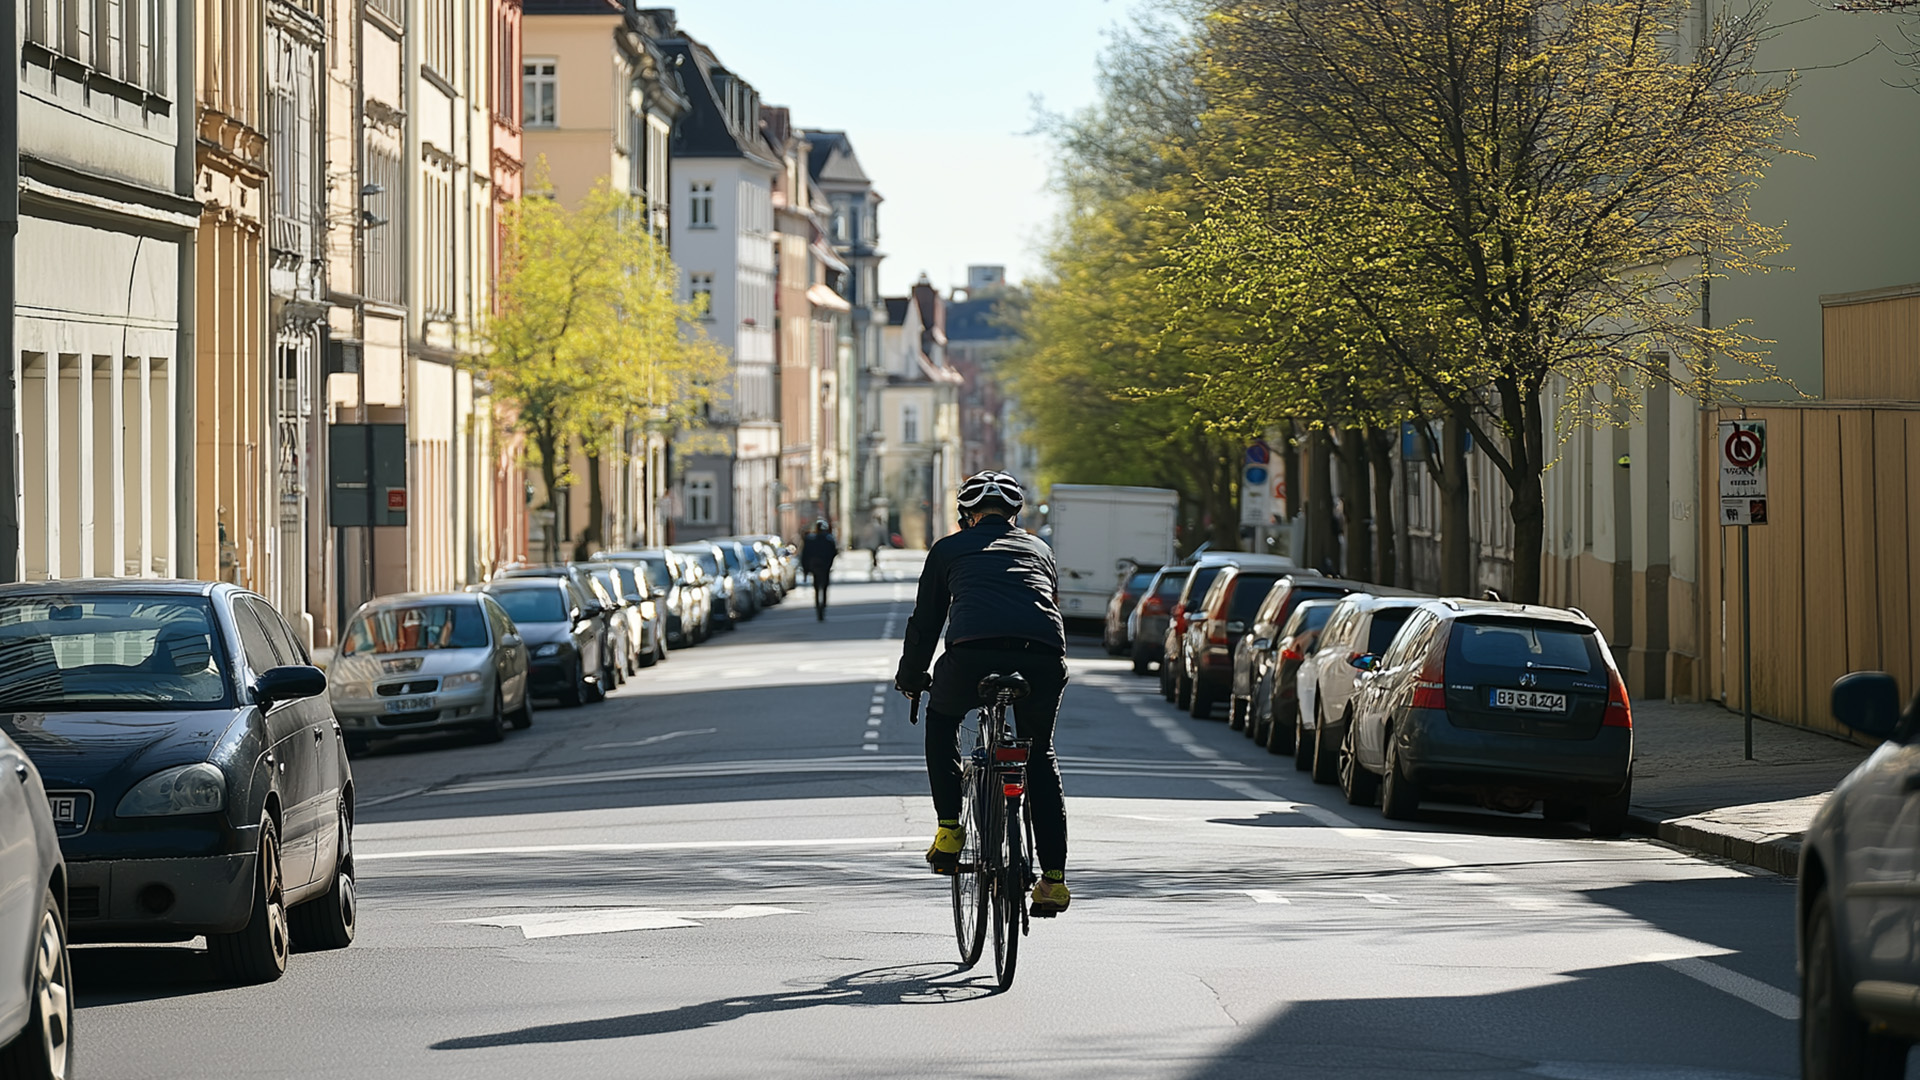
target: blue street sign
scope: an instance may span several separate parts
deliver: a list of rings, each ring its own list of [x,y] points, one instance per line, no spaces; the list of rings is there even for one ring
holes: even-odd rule
[[[1255,442],[1247,447],[1245,454],[1245,461],[1252,465],[1266,465],[1270,459],[1270,449],[1264,442]]]
[[[1248,485],[1263,486],[1267,479],[1267,469],[1256,465],[1248,467],[1245,471],[1245,478]]]

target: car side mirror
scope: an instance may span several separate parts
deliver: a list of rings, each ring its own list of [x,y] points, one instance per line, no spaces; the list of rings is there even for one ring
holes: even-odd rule
[[[1273,643],[1272,639],[1263,637],[1256,639],[1252,642],[1251,647],[1254,651],[1265,651],[1271,648]]]
[[[253,687],[253,693],[257,706],[267,709],[278,703],[314,697],[326,692],[327,682],[325,673],[320,668],[304,665],[287,665],[269,669],[258,676]]]
[[[1831,711],[1836,720],[1855,731],[1874,739],[1886,740],[1896,738],[1901,725],[1897,679],[1885,672],[1869,671],[1849,673],[1833,683],[1830,696]]]
[[[1378,668],[1380,658],[1376,655],[1371,653],[1358,655],[1350,660],[1351,666],[1363,672],[1372,672]]]

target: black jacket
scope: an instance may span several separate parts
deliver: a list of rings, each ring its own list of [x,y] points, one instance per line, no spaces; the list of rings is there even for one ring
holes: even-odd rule
[[[921,575],[915,609],[907,625],[901,671],[925,672],[930,664],[943,622],[947,627],[948,646],[973,640],[1001,638],[1023,638],[1065,652],[1064,625],[1056,603],[1057,567],[1050,549],[1037,537],[1014,528],[1006,519],[991,515],[973,527],[942,538],[933,545]]]
[[[837,543],[833,533],[808,533],[803,540],[800,562],[803,569],[810,573],[825,573],[829,571],[837,555]]]

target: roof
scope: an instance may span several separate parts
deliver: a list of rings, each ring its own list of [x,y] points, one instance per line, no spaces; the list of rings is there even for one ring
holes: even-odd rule
[[[991,341],[1007,339],[1014,336],[1011,330],[997,322],[999,296],[948,303],[946,329],[949,341]]]
[[[523,13],[528,16],[561,15],[622,15],[626,9],[618,0],[523,0]]]
[[[888,324],[895,326],[903,325],[911,303],[911,297],[885,297],[884,301],[888,315]]]
[[[1252,569],[1276,568],[1286,570],[1301,570],[1290,557],[1239,552],[1209,551],[1200,555],[1196,565],[1234,565]],[[1311,570],[1302,572],[1312,574]]]
[[[778,169],[760,129],[759,97],[750,85],[726,68],[709,48],[676,28],[673,36],[659,40],[661,51],[678,69],[691,108],[672,129],[671,156],[681,158],[740,158]],[[747,107],[735,113],[727,109],[728,94],[734,83],[743,88],[751,100]]]
[[[871,184],[871,179],[864,171],[845,132],[808,129],[805,134],[811,145],[808,162],[809,174],[817,181],[857,184]]]
[[[481,590],[566,587],[569,583],[569,578],[557,576],[530,576],[526,577],[495,578],[478,586]]]
[[[362,610],[377,609],[425,603],[475,602],[476,598],[472,592],[452,591],[450,592],[416,592],[386,595],[374,598],[362,605]]]
[[[71,596],[84,593],[122,593],[180,595],[209,595],[222,583],[187,579],[119,578],[89,578],[10,583],[0,586],[0,595],[50,595]]]
[[[1560,622],[1594,630],[1595,624],[1579,609],[1564,609],[1538,605],[1456,598],[1448,598],[1428,602],[1428,606],[1444,616],[1492,616],[1535,621]]]

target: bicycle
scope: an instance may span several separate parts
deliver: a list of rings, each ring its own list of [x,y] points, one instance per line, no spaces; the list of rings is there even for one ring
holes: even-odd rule
[[[1022,809],[1031,740],[1015,739],[1005,720],[1008,707],[1031,691],[1022,674],[991,674],[979,683],[979,695],[990,702],[980,710],[973,748],[963,761],[961,824],[967,836],[951,881],[954,923],[963,971],[979,961],[990,928],[993,939],[996,977],[1002,990],[1011,987],[1017,963],[1019,938],[1031,930],[1027,894],[1036,882],[1031,853],[1034,849],[1032,822]],[[917,723],[919,695],[912,695],[912,717]]]

